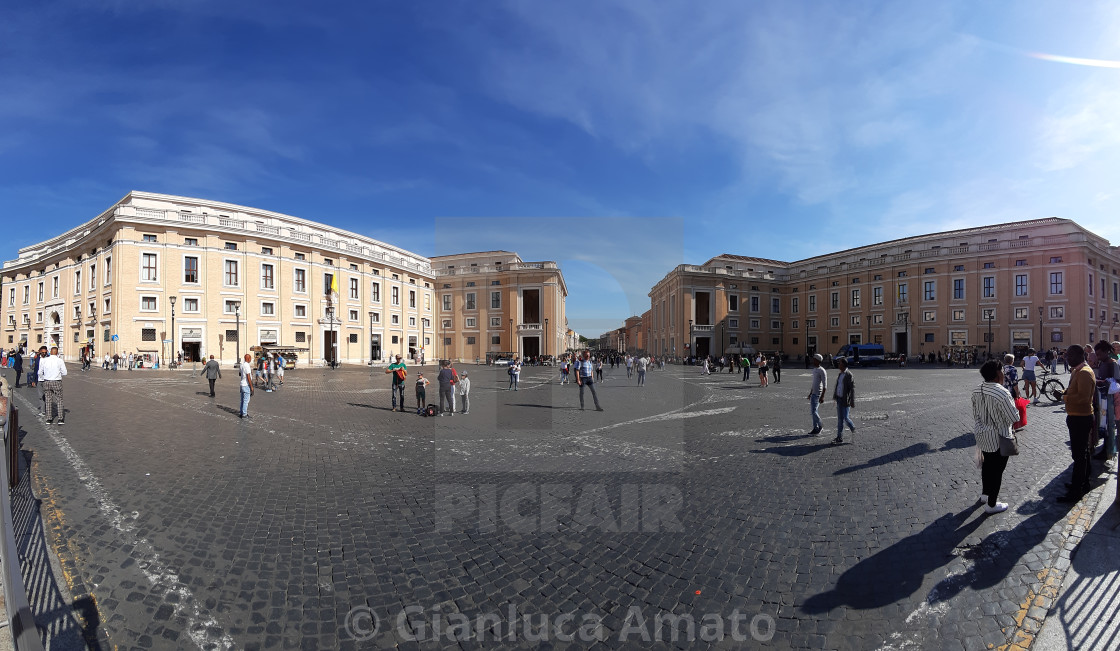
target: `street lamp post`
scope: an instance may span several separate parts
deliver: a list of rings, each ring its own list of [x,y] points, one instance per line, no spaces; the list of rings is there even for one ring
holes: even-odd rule
[[[169,299],[171,307],[171,341],[172,345],[171,356],[173,360],[176,359],[177,354],[176,353],[177,349],[175,331],[175,305],[178,298],[174,295],[170,295]]]
[[[236,347],[237,364],[241,363],[240,347],[239,320],[240,301],[233,301],[235,309]]]
[[[516,356],[516,352],[514,344],[513,319],[511,318],[509,319],[510,335],[510,341],[511,355]]]
[[[1041,306],[1038,307],[1039,319],[1039,341],[1038,345],[1037,350],[1042,351],[1043,335],[1043,314],[1044,308]]]
[[[545,322],[544,337],[543,336],[544,342],[544,349],[543,353],[546,358],[548,355],[547,351],[548,335],[548,322],[549,322],[548,318],[545,318]]]
[[[689,318],[689,340],[690,338],[688,349],[689,350],[688,355],[690,358],[694,357],[695,352],[693,342],[693,321]]]
[[[987,355],[988,359],[991,359],[992,338],[992,323],[994,319],[994,310],[989,310],[987,314],[988,328],[988,353]]]
[[[332,342],[333,355],[331,365],[332,369],[337,369],[339,365],[338,356],[338,333],[335,328],[336,314],[336,310],[333,306],[330,313],[331,320]]]
[[[370,365],[372,366],[374,359],[374,311],[368,311],[369,318],[370,328],[369,352],[370,350]]]

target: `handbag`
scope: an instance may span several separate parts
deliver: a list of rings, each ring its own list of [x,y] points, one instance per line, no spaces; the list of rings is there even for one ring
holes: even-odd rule
[[[1009,438],[1001,436],[999,438],[999,451],[1001,455],[1006,457],[1015,456],[1019,454],[1018,442],[1016,437]]]
[[[1114,395],[1120,393],[1120,383],[1115,379],[1111,377],[1108,380],[1108,395]]]

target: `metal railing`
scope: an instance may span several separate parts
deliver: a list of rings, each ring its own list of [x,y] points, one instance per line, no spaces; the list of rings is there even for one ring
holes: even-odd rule
[[[1,499],[0,512],[0,572],[3,583],[6,611],[16,651],[43,651],[43,645],[29,604],[21,570],[19,555],[14,535],[14,526],[11,502],[11,491],[18,476],[19,433],[18,422],[18,412],[14,406],[14,394],[5,378],[4,386],[9,388],[5,397],[5,409],[0,415],[3,420],[2,426],[6,456],[0,467],[0,485],[8,487],[8,494]]]

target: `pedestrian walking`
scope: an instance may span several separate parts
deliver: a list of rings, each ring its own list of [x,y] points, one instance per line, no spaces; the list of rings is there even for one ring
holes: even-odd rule
[[[39,350],[31,353],[29,361],[28,386],[33,387],[38,386],[38,367],[40,360],[40,355]],[[40,389],[40,398],[42,393]],[[45,347],[42,348],[45,352]]]
[[[743,374],[742,381],[746,381],[749,379],[750,367],[751,365],[749,355],[743,355],[740,360],[743,370]]]
[[[1073,461],[1072,480],[1067,486],[1067,493],[1058,498],[1058,502],[1071,503],[1078,502],[1090,489],[1089,473],[1090,469],[1091,437],[1094,420],[1094,400],[1096,393],[1096,377],[1092,370],[1086,363],[1085,351],[1080,345],[1071,345],[1066,352],[1066,356],[1072,366],[1069,386],[1063,397],[1066,408],[1066,422]]]
[[[840,358],[835,362],[839,371],[835,382],[833,399],[836,403],[838,423],[838,430],[837,437],[831,442],[836,445],[844,444],[843,436],[844,426],[847,425],[854,436],[855,426],[850,417],[850,411],[854,406],[855,399],[854,392],[854,379],[848,368],[846,359]]]
[[[454,415],[455,409],[455,398],[454,391],[456,380],[456,376],[455,372],[451,367],[449,360],[441,360],[440,364],[441,368],[437,376],[439,395],[439,409],[441,417],[446,414]]]
[[[648,360],[644,357],[640,357],[635,361],[635,365],[638,377],[637,386],[645,386],[646,376],[648,364]]]
[[[240,402],[239,417],[243,419],[249,418],[248,410],[250,399],[255,392],[252,380],[252,374],[253,370],[250,363],[252,358],[250,354],[246,353],[239,365],[239,372],[240,382],[239,386],[240,394]]]
[[[775,383],[780,383],[782,358],[782,354],[780,351],[774,356],[771,368],[771,373]]]
[[[584,351],[582,361],[577,365],[576,374],[576,381],[580,388],[580,409],[584,410],[584,387],[589,388],[595,404],[596,411],[604,411],[599,402],[594,385],[595,382],[592,364],[590,360],[590,351]]]
[[[560,384],[563,385],[568,383],[570,367],[569,369],[569,360],[565,357],[561,362],[560,379]]]
[[[709,361],[707,357],[703,359],[701,375],[710,375],[710,370]]]
[[[1009,457],[1004,454],[1007,443],[1001,444],[1001,440],[1009,440],[1012,446],[1016,441],[1011,427],[1020,417],[1011,394],[1003,384],[1005,379],[999,361],[991,360],[982,365],[980,371],[984,381],[972,392],[972,408],[976,441],[979,452],[982,483],[982,492],[978,500],[985,503],[984,509],[989,515],[1007,510],[1009,504],[998,501],[1004,471]]]
[[[1100,406],[1098,422],[1098,438],[1103,441],[1100,451],[1092,456],[1103,461],[1116,454],[1117,424],[1113,396],[1109,394],[1110,380],[1120,380],[1120,366],[1113,358],[1112,344],[1102,339],[1095,346],[1099,365],[1094,370],[1099,398],[1096,404]]]
[[[415,390],[418,409],[423,409],[426,404],[426,391],[427,387],[431,382],[425,378],[423,373],[419,371],[415,386]]]
[[[522,368],[520,358],[514,358],[510,363],[507,371],[510,378],[509,387],[506,389],[515,391],[519,390],[519,376]]]
[[[596,381],[603,382],[603,369],[604,363],[602,357],[596,359],[594,367],[595,369],[595,377]],[[576,360],[575,364],[578,365],[580,362]]]
[[[462,411],[461,413],[465,415],[469,413],[469,403],[470,381],[468,372],[464,372],[458,383],[458,395],[460,396],[462,404]]]
[[[1035,352],[1036,351],[1032,348],[1027,350],[1027,355],[1022,359],[1023,373],[1023,378],[1026,382],[1026,394],[1024,397],[1029,400],[1033,400],[1034,405],[1039,405],[1039,393],[1036,378],[1036,367],[1041,363]]]
[[[11,356],[13,366],[16,376],[15,388],[20,388],[20,380],[23,373],[23,357],[17,349]]]
[[[215,360],[215,356],[211,355],[209,359],[200,373],[200,375],[205,375],[208,381],[210,397],[215,397],[215,381],[221,377],[221,372],[219,363]]]
[[[766,357],[760,354],[757,361],[758,367],[758,375],[760,382],[760,386],[764,387],[768,386],[768,363]]]
[[[633,375],[634,358],[628,354],[625,359],[626,368],[627,372],[627,378],[631,379]]]
[[[44,398],[44,411],[49,425],[56,417],[52,414],[52,406],[57,417],[57,425],[65,425],[65,415],[63,401],[63,391],[62,378],[67,375],[65,364],[59,355],[57,347],[52,347],[50,353],[45,355],[40,361],[38,367],[38,381],[43,384]],[[45,345],[40,351],[45,353]]]
[[[395,357],[395,363],[390,364],[385,370],[385,374],[392,374],[392,379],[391,388],[392,406],[391,411],[397,411],[398,395],[402,414],[405,409],[404,392],[405,394],[405,383],[407,376],[407,366],[402,360],[402,356],[398,353]]]
[[[822,431],[823,427],[818,409],[821,398],[827,390],[827,375],[826,370],[820,366],[824,358],[819,354],[814,354],[810,360],[812,370],[810,391],[807,397],[810,403],[810,408],[813,426],[810,435],[817,435]]]

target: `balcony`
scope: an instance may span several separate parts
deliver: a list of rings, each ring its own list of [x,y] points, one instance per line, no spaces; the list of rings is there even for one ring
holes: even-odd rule
[[[219,227],[229,228],[244,229],[245,227],[245,221],[226,217],[218,217]]]
[[[179,221],[191,223],[198,223],[200,224],[205,223],[205,216],[203,215],[184,212],[179,212],[178,217]]]
[[[262,224],[257,223],[256,228],[257,231],[263,233],[276,236],[279,236],[279,227]]]
[[[518,333],[527,332],[533,332],[540,333],[543,329],[541,323],[522,323],[517,325],[517,329]]]
[[[694,334],[705,333],[710,333],[714,331],[714,325],[693,325],[692,330]]]

